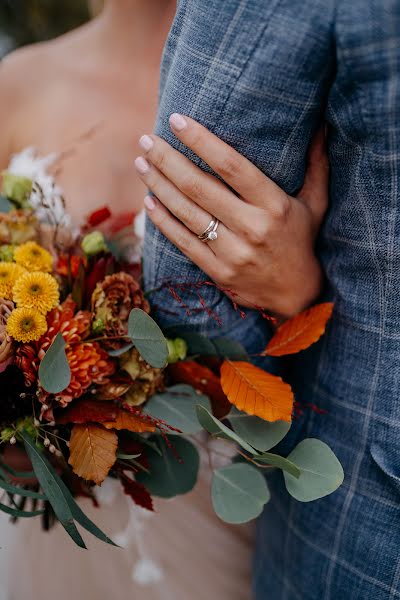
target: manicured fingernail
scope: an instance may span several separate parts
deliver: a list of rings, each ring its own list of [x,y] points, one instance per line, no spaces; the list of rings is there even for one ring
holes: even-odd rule
[[[157,206],[156,205],[154,198],[151,196],[147,195],[144,199],[144,204],[146,208],[150,211],[155,210],[153,209]]]
[[[143,150],[148,151],[153,147],[154,143],[151,137],[147,135],[144,135],[140,138],[139,143],[139,144]]]
[[[172,128],[179,132],[186,128],[188,123],[186,119],[181,115],[177,113],[173,113],[170,117],[169,121]]]
[[[147,160],[140,156],[141,157],[136,158],[135,161],[135,165],[138,172],[143,175],[147,173],[149,171],[150,167],[149,162],[148,164]]]

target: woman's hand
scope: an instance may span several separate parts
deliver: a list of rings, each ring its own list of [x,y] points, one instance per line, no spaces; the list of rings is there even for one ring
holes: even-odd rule
[[[145,201],[146,212],[154,224],[168,239],[205,272],[235,301],[246,306],[264,308],[279,316],[290,317],[307,307],[319,296],[324,277],[314,252],[314,242],[328,205],[328,161],[325,152],[325,136],[322,128],[315,137],[310,148],[308,167],[303,188],[296,198],[289,196],[248,160],[192,119],[175,114],[170,117],[171,128],[179,139],[210,166],[228,185],[197,167],[188,159],[155,135],[145,135],[139,141],[145,155],[136,159],[135,164],[140,177],[156,197],[146,196]],[[217,240],[203,242],[197,237],[205,231],[213,217],[219,220]]]

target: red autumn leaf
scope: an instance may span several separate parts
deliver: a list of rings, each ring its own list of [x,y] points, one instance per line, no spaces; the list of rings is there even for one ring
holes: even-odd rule
[[[65,424],[72,423],[81,424],[91,422],[96,422],[101,423],[115,420],[117,415],[118,409],[116,405],[112,402],[99,401],[88,399],[83,399],[75,401],[65,409],[60,409],[56,414],[55,419],[57,424]]]
[[[129,495],[136,504],[141,507],[154,512],[153,502],[151,497],[148,491],[145,486],[131,479],[122,473],[121,477],[121,481],[125,494]]]
[[[95,257],[89,261],[89,264],[85,271],[85,280],[84,284],[86,302],[89,302],[97,283],[103,280],[105,276],[113,272],[116,266],[115,258],[110,254],[105,254],[98,257]]]
[[[192,386],[209,397],[212,405],[213,413],[217,418],[221,418],[227,415],[231,408],[231,406],[221,386],[220,378],[207,367],[200,364],[194,361],[182,361],[169,366],[169,370],[173,383],[184,383]]]
[[[273,422],[279,420],[291,422],[294,398],[291,387],[280,378],[265,371],[247,362],[226,360],[223,364],[221,370],[221,381],[222,387],[230,402],[240,410],[248,414],[257,416],[267,421]]]
[[[110,210],[107,206],[103,206],[89,214],[86,220],[89,227],[95,227],[107,220],[112,214]]]
[[[136,216],[136,212],[132,211],[127,211],[114,216],[111,221],[108,227],[110,234],[115,234],[126,228],[130,228],[133,224]]]
[[[333,303],[322,303],[310,308],[282,324],[278,329],[270,341],[263,354],[273,356],[280,356],[297,353],[307,348],[319,340],[325,331],[327,323],[331,317],[334,305]]]
[[[81,263],[85,265],[85,258],[76,255],[68,256],[64,254],[59,256],[56,268],[56,272],[61,275],[67,277],[70,273],[73,278],[77,277]]]

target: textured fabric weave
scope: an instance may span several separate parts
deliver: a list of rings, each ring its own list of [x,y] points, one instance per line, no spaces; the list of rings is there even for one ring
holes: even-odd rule
[[[272,499],[259,523],[253,588],[256,600],[338,600],[344,598],[367,600],[400,598],[400,384],[400,213],[399,208],[400,124],[400,0],[181,0],[164,54],[157,132],[198,164],[202,163],[181,146],[168,129],[168,116],[175,111],[192,116],[242,153],[292,195],[302,186],[306,153],[311,137],[323,114],[329,125],[329,153],[331,166],[330,207],[318,247],[328,280],[326,296],[336,301],[334,317],[322,342],[289,362],[288,374],[299,401],[318,404],[329,412],[325,415],[309,414],[294,424],[286,450],[305,437],[317,437],[331,445],[345,468],[345,483],[335,494],[311,504],[300,504],[286,495],[280,473],[271,477]],[[269,333],[259,313],[250,313],[244,321],[224,296],[212,287],[202,288],[203,298],[223,320],[222,328],[204,311],[194,311],[190,318],[201,330],[210,330],[215,335],[235,335],[251,352],[260,351]],[[148,289],[166,281],[202,281],[207,278],[149,224],[145,250],[145,278]],[[157,297],[157,304],[169,311],[159,315],[165,324],[176,320],[168,291]],[[196,305],[196,295],[184,297],[186,304]]]

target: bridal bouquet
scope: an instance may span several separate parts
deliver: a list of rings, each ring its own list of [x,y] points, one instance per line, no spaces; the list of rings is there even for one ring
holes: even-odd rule
[[[150,304],[140,285],[140,264],[127,258],[126,229],[133,233],[132,223],[115,228],[106,225],[111,216],[107,208],[95,212],[80,231],[73,230],[59,194],[48,195],[33,181],[4,172],[0,208],[0,416],[0,488],[3,492],[0,509],[15,518],[42,516],[46,527],[58,520],[78,546],[86,547],[75,523],[105,542],[114,543],[83,513],[75,498],[87,495],[96,503],[96,489],[108,476],[119,480],[123,489],[139,506],[153,510],[152,495],[168,498],[190,491],[196,483],[200,458],[195,444],[187,438],[204,431],[239,449],[235,460],[214,470],[211,493],[215,512],[225,521],[238,524],[257,517],[270,497],[263,471],[269,468],[282,469],[287,491],[300,501],[310,501],[333,492],[344,480],[341,465],[328,446],[315,438],[303,440],[286,458],[269,451],[283,439],[290,429],[294,404],[293,394],[289,384],[253,365],[240,344],[227,339],[210,340],[188,330],[163,332],[150,315]],[[263,354],[276,356],[300,351],[320,339],[332,310],[332,304],[321,304],[280,326]],[[23,471],[16,467],[22,455],[29,466]]]

